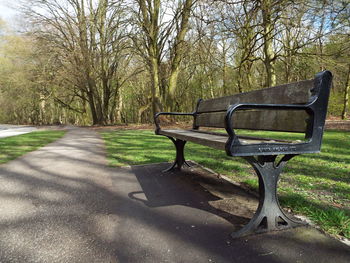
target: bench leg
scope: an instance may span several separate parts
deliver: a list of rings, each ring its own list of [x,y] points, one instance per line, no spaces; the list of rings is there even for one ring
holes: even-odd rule
[[[275,164],[275,160],[277,156],[260,156],[258,160],[253,157],[244,157],[253,167],[259,179],[259,204],[255,214],[249,223],[240,230],[231,234],[233,238],[241,237],[247,235],[272,231],[285,229],[305,225],[304,222],[294,220],[286,215],[281,208],[278,201],[277,192],[277,186],[278,180],[283,168],[290,159],[296,155],[285,155],[278,164]]]
[[[172,166],[162,172],[167,172],[178,168],[180,171],[184,164],[190,167],[190,165],[185,161],[184,154],[184,147],[187,141],[185,141],[177,139],[175,140],[174,138],[170,137],[168,137],[174,144],[176,148],[176,158]]]

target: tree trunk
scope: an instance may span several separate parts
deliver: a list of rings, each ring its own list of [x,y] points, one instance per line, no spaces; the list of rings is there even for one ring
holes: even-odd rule
[[[46,124],[45,121],[46,105],[46,99],[44,95],[42,94],[40,94],[40,103],[39,112],[40,110],[39,122],[41,125]]]
[[[223,48],[222,55],[222,86],[223,94],[224,96],[228,95],[229,91],[228,92],[227,75],[227,52],[226,43],[224,39],[222,45],[223,43],[222,50]]]
[[[264,51],[264,56],[265,54],[264,63],[266,73],[265,86],[268,87],[275,86],[276,84],[276,75],[274,62],[275,58],[275,56],[273,48],[273,23],[271,15],[272,11],[272,5],[271,0],[263,0],[261,3],[261,7],[263,19],[263,29]]]
[[[99,124],[99,120],[97,115],[95,106],[94,97],[92,93],[92,92],[88,91],[90,92],[87,92],[88,103],[89,103],[91,113],[93,124],[94,125],[95,125]]]
[[[177,87],[177,82],[180,69],[180,64],[185,52],[184,42],[185,36],[188,30],[188,26],[189,22],[191,8],[194,0],[186,0],[183,5],[180,11],[181,13],[181,19],[180,28],[177,33],[173,49],[172,59],[171,70],[169,81],[169,93],[172,100],[174,98]]]
[[[122,111],[123,113],[123,105],[124,107],[123,101],[123,97],[119,95],[118,98],[118,109],[116,114],[117,116],[117,121],[121,123],[126,123],[127,121],[123,116]]]
[[[152,114],[153,116],[158,112],[160,111],[159,102],[159,65],[157,59],[158,58],[152,58],[151,61],[151,98],[152,110]]]
[[[345,88],[344,92],[343,109],[342,114],[342,118],[343,120],[347,119],[349,103],[349,99],[350,81],[350,63],[349,65],[347,75],[347,79]]]
[[[242,80],[243,80],[242,69],[242,64],[240,64],[238,71],[238,77],[237,81],[238,85],[238,91],[239,93],[243,93]]]

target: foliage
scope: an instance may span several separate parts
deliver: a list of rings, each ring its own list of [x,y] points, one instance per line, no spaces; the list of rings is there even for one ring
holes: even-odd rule
[[[290,208],[296,213],[304,214],[313,220],[329,233],[350,237],[350,183],[349,179],[350,169],[350,132],[328,131],[324,135],[324,139],[321,153],[297,156],[289,162],[281,178],[279,189],[279,193],[282,206]],[[156,136],[149,131],[139,130],[128,130],[126,131],[104,132],[102,134],[105,140],[108,154],[109,163],[114,166],[133,165],[162,162],[172,162],[175,156],[175,151],[171,142],[163,136]],[[227,175],[235,181],[246,185],[257,190],[257,180],[253,170],[243,159],[227,157],[224,152],[188,142],[185,149],[186,159],[195,161],[219,173]],[[296,139],[295,134],[263,132],[243,132],[248,135],[272,137],[282,139]]]
[[[27,28],[21,28],[19,33],[7,29],[3,22],[0,23],[0,100],[2,107],[0,111],[0,122],[41,124],[66,123],[81,125],[150,122],[155,111],[163,110],[192,111],[196,98],[209,98],[257,89],[267,86],[314,78],[315,73],[325,69],[331,70],[335,76],[329,111],[331,115],[347,118],[349,106],[350,67],[349,63],[350,5],[348,1],[281,0],[238,1],[210,0],[205,1],[189,0],[164,1],[126,0],[117,1],[107,0],[32,0],[23,2],[22,9]]]
[[[1,150],[0,155],[0,164],[5,163],[27,153],[35,150],[62,137],[66,133],[63,131],[37,131],[21,135],[3,138],[0,138],[0,146]]]

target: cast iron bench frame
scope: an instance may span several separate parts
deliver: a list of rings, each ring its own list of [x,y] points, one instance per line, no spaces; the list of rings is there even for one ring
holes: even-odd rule
[[[226,141],[224,148],[228,156],[240,156],[252,165],[258,177],[259,183],[259,204],[255,214],[248,224],[238,231],[230,235],[235,238],[252,234],[285,229],[306,224],[289,216],[281,209],[277,195],[277,184],[281,173],[287,162],[295,156],[306,153],[316,153],[320,152],[327,110],[329,95],[332,84],[332,74],[328,71],[324,71],[317,74],[313,80],[313,87],[310,91],[310,96],[306,103],[298,104],[251,103],[247,101],[240,101],[228,106],[223,114],[225,114],[224,123],[221,127],[225,128],[227,133],[223,139],[223,135],[211,132],[199,131],[199,127],[218,127],[219,125],[206,124],[206,119],[202,120],[202,125],[198,125],[197,117],[201,114],[221,114],[222,110],[198,111],[203,100],[199,100],[195,111],[191,113],[161,112],[155,115],[156,134],[168,137],[174,144],[176,148],[176,158],[173,164],[166,172],[176,168],[181,169],[183,165],[188,165],[184,157],[184,145],[189,141],[219,149],[223,147],[222,139]],[[305,130],[305,141],[299,142],[291,142],[259,138],[241,137],[235,134],[235,113],[242,110],[251,115],[251,110],[260,110],[291,111],[295,114],[300,111],[306,112],[308,118]],[[194,120],[192,130],[162,130],[158,121],[160,115],[183,116],[192,116]],[[221,97],[208,102],[212,105],[230,97]],[[261,90],[273,94],[277,89],[283,86]],[[243,143],[244,140],[249,140],[256,143]],[[284,156],[276,163],[276,159],[280,155]],[[264,130],[275,130],[268,127]],[[254,91],[247,95],[254,95]],[[235,96],[230,96],[233,100]]]

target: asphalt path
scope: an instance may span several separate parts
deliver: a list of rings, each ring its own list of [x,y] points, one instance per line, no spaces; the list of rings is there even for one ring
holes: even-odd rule
[[[13,136],[29,133],[37,129],[36,127],[30,126],[14,125],[0,124],[0,138],[10,137]]]
[[[63,138],[40,149],[0,166],[0,262],[158,262],[267,262],[271,263],[286,262],[350,262],[350,249],[346,245],[326,236],[312,228],[303,228],[236,239],[230,239],[230,233],[249,220],[243,213],[237,214],[239,209],[248,214],[252,212],[239,201],[251,198],[240,190],[231,185],[228,189],[224,187],[221,194],[211,192],[209,184],[220,186],[209,179],[199,180],[200,174],[195,174],[191,171],[169,173],[165,174],[160,172],[170,164],[160,164],[115,168],[107,166],[103,141],[93,130],[75,129],[68,132]]]

